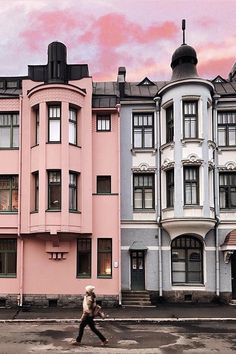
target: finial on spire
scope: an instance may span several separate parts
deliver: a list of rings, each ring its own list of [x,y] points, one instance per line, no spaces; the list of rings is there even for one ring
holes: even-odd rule
[[[182,19],[182,24],[183,38],[183,45],[186,44],[185,41],[185,31],[186,25],[185,27],[186,23],[185,19]]]

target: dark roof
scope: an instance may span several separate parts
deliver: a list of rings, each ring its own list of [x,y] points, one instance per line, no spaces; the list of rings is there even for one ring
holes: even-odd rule
[[[140,83],[138,82],[126,82],[125,85],[125,97],[130,98],[130,97],[139,98],[143,97],[144,98],[152,98],[156,96],[158,90],[167,84],[169,82],[163,81],[159,81],[161,82],[153,82],[154,85],[140,85]]]
[[[22,89],[18,88],[20,89],[0,89],[0,98],[11,98],[20,97],[18,96],[22,93]]]
[[[117,104],[119,101],[119,95],[118,84],[115,82],[93,82],[93,95],[92,104],[93,108],[114,108]]]
[[[186,44],[182,44],[179,48],[176,49],[172,56],[171,66],[172,68],[176,66],[177,65],[179,60],[183,60],[185,58],[190,58],[192,63],[197,64],[198,60],[197,61],[197,56],[196,52],[194,48]]]
[[[234,81],[232,82],[213,82],[215,89],[217,94],[224,96],[231,95],[236,95],[236,82]]]

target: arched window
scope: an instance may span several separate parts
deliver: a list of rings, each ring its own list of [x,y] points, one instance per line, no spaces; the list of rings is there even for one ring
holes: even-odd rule
[[[178,237],[172,241],[171,249],[172,271],[172,284],[203,284],[203,267],[202,262],[203,246],[201,242],[197,238],[193,236],[186,235]]]

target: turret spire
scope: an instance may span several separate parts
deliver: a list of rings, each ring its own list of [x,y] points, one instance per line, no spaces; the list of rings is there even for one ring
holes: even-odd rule
[[[182,19],[182,24],[183,38],[183,43],[181,44],[185,45],[186,44],[185,41],[185,34],[186,24],[186,20],[184,19]]]

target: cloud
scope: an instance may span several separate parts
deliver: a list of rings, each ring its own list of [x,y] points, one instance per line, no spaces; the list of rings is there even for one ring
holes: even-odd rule
[[[222,77],[227,79],[229,73],[232,68],[232,67],[235,62],[235,57],[230,57],[228,58],[219,58],[208,60],[200,64],[199,63],[198,69],[199,75],[202,77],[212,78],[212,79],[218,75],[222,76]]]

